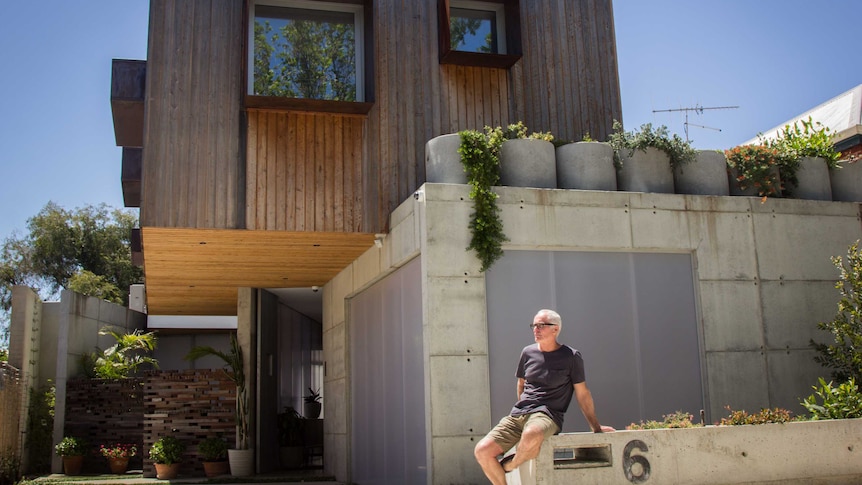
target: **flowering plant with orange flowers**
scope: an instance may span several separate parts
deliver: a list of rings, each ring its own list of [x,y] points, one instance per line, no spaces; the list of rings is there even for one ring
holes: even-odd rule
[[[781,166],[782,160],[780,152],[773,148],[760,145],[742,145],[725,151],[728,166],[735,171],[736,182],[741,190],[745,190],[753,186],[757,191],[758,195],[762,197],[771,196],[780,196],[782,188],[778,170]]]
[[[100,445],[99,453],[103,456],[109,458],[126,458],[135,456],[137,453],[137,447],[133,444],[129,444],[115,443],[117,444]]]

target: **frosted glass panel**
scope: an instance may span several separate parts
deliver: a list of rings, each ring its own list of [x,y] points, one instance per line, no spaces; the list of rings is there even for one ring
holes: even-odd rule
[[[411,262],[350,300],[348,314],[349,353],[351,361],[351,461],[353,482],[359,484],[426,483],[426,451],[424,367],[423,359],[420,263],[417,257]]]
[[[509,413],[514,401],[517,359],[522,348],[533,342],[529,324],[537,311],[543,308],[556,309],[564,322],[559,341],[581,351],[585,359],[586,379],[595,401],[600,422],[619,428],[643,419],[660,419],[662,415],[681,410],[697,415],[704,405],[698,330],[691,255],[683,254],[521,251],[509,251],[486,273],[492,422]],[[589,431],[588,427],[574,400],[566,415],[564,431]]]

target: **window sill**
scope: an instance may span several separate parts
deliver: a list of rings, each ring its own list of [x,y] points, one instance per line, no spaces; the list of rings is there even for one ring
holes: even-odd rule
[[[251,109],[262,110],[295,111],[337,113],[353,115],[367,115],[375,103],[369,102],[356,102],[292,98],[268,96],[245,95],[245,109]]]
[[[521,57],[521,55],[501,54],[484,53],[449,50],[440,57],[440,64],[450,64],[481,67],[507,69],[513,66]]]

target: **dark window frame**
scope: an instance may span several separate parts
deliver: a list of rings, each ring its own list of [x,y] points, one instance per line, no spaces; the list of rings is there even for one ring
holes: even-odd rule
[[[249,42],[250,36],[249,27],[255,16],[254,8],[255,4],[254,0],[246,0],[246,16],[243,29],[244,55],[244,108],[249,109],[267,109],[288,111],[292,110],[299,111],[338,113],[353,115],[366,115],[374,105],[375,81],[373,56],[374,52],[374,39],[372,15],[372,0],[316,0],[322,3],[336,3],[356,5],[362,6],[363,36],[362,40],[363,60],[363,85],[364,101],[341,101],[256,95],[248,94],[249,89],[248,82],[249,76],[248,71],[252,67],[248,65],[249,49],[253,49],[253,43]]]
[[[438,0],[438,15],[439,63],[444,64],[450,64],[483,67],[502,68],[511,68],[522,56],[520,9],[520,0],[480,0],[487,3],[500,4],[504,5],[506,53],[502,54],[459,51],[451,49],[450,14],[450,0]]]

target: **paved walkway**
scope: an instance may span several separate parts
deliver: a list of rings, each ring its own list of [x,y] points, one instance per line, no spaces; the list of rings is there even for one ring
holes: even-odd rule
[[[319,470],[288,472],[282,472],[244,477],[234,477],[227,475],[215,478],[209,478],[201,476],[191,477],[181,477],[170,480],[161,480],[154,478],[144,478],[140,470],[130,472],[125,475],[113,475],[109,474],[101,475],[69,476],[62,474],[52,474],[34,479],[27,483],[43,484],[81,485],[86,484],[111,485],[168,484],[217,484],[221,483],[235,485],[267,484],[271,485],[303,483],[307,485],[345,485],[340,482],[333,481],[331,476],[322,476]]]

